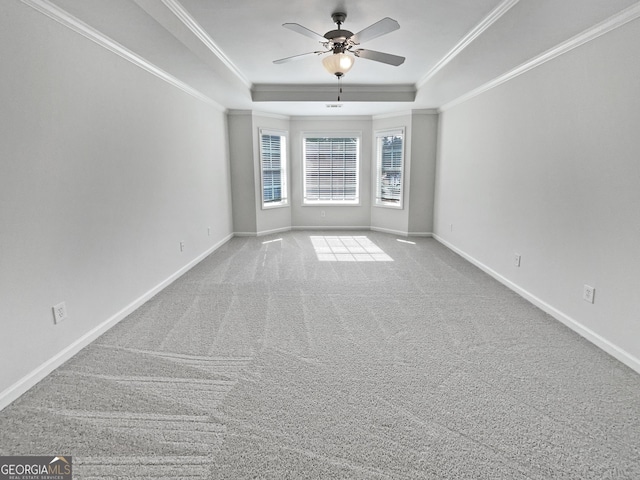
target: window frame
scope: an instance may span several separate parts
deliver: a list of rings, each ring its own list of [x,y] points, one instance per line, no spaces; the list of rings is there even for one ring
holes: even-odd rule
[[[337,132],[335,131],[313,131],[309,132],[302,132],[301,136],[302,164],[302,206],[361,206],[360,190],[360,186],[362,138],[362,132],[358,131]],[[351,138],[356,139],[355,184],[355,199],[351,200],[329,199],[325,199],[311,200],[307,198],[307,156],[306,152],[307,142],[308,138],[316,138],[339,139]]]
[[[260,184],[260,199],[261,209],[266,210],[276,208],[289,207],[288,156],[288,131],[266,128],[259,128],[258,134],[259,154]],[[279,201],[273,201],[265,202],[265,173],[263,141],[263,136],[277,136],[281,137],[280,154],[280,189],[281,197]]]
[[[405,166],[406,150],[406,127],[397,127],[383,130],[378,130],[374,132],[374,147],[373,149],[375,157],[375,180],[373,192],[373,205],[377,207],[397,209],[404,209],[404,203]],[[401,164],[400,167],[399,198],[397,202],[383,200],[382,195],[382,157],[381,142],[383,138],[392,136],[402,136]]]

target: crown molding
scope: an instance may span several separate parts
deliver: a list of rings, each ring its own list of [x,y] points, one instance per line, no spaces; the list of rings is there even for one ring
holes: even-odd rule
[[[247,88],[251,89],[252,85],[251,83],[217,45],[209,35],[200,25],[178,0],[162,0],[162,3],[190,30],[212,53],[218,57],[229,70],[236,75]]]
[[[372,116],[372,120],[379,120],[398,117],[403,116],[428,115],[438,115],[439,113],[438,109],[433,108],[429,109],[415,109],[393,112],[386,113],[374,115]]]
[[[253,116],[256,117],[268,118],[280,120],[290,120],[291,117],[288,115],[266,112],[258,111],[253,111]]]
[[[382,120],[391,118],[395,118],[405,116],[411,116],[412,112],[411,110],[401,110],[403,111],[390,112],[379,114],[374,115],[370,118],[375,121],[378,120]]]
[[[232,116],[244,116],[259,117],[276,119],[281,120],[290,120],[290,116],[280,114],[265,112],[258,111],[245,109],[230,109],[227,111],[227,115]]]
[[[469,32],[433,67],[428,71],[426,75],[417,82],[416,87],[421,88],[443,68],[459,54],[480,35],[490,27],[520,0],[504,0],[493,10],[477,25]]]
[[[290,85],[259,84],[253,86],[251,91],[252,101],[257,102],[288,101],[313,101],[335,103],[339,85],[302,85],[298,84]],[[343,92],[340,94],[344,101],[353,102],[415,102],[416,90],[415,85],[362,85],[358,84],[350,85],[343,85]]]
[[[348,115],[344,116],[322,115],[299,115],[295,116],[290,116],[291,121],[306,121],[329,122],[334,123],[338,121],[371,121],[372,117],[368,115]]]
[[[471,91],[441,106],[438,111],[442,112],[490,90],[525,73],[578,47],[595,39],[632,21],[640,17],[640,1],[590,28],[580,33],[566,41],[552,48],[498,77]]]
[[[411,110],[411,114],[414,115],[438,115],[440,111],[436,108],[427,108],[425,109],[417,109]]]
[[[231,109],[227,110],[227,115],[232,116],[252,116],[253,114],[253,110],[239,109]]]
[[[90,40],[126,60],[197,99],[215,108],[224,113],[227,109],[212,99],[153,64],[70,14],[47,0],[20,0],[26,5],[45,15],[55,21]]]

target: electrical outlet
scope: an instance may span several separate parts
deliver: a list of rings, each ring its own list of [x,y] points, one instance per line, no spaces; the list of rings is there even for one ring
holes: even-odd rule
[[[211,236],[211,227],[208,227],[207,230],[207,235],[210,236]]]
[[[453,225],[451,222],[450,226],[450,230],[452,233],[453,229]]]
[[[321,217],[325,217],[326,215],[326,213],[323,209],[321,212]]]
[[[185,243],[186,242],[181,241],[180,244],[180,251],[182,252],[184,251]]]
[[[52,307],[54,319],[54,324],[58,324],[67,318],[67,314],[66,303],[62,302]]]
[[[586,284],[585,283],[583,290],[583,299],[587,302],[593,304],[595,299],[595,288]]]
[[[520,267],[521,265],[521,255],[519,254],[515,254],[514,260],[514,264],[516,267]]]

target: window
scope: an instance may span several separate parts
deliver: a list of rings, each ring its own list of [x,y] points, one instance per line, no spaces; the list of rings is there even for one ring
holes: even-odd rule
[[[260,129],[260,155],[262,186],[262,207],[267,208],[288,205],[288,200],[287,196],[286,155],[287,150],[286,145],[287,136],[285,132],[270,131]]]
[[[304,205],[323,204],[359,204],[359,149],[360,141],[359,134],[303,134]]]
[[[376,132],[375,137],[375,145],[377,169],[376,195],[375,202],[376,205],[402,208],[403,190],[404,131],[403,128],[394,130],[380,132]]]

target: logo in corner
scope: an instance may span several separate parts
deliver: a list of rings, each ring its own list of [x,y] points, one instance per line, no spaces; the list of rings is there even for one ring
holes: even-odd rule
[[[72,480],[72,456],[0,456],[0,480]]]

